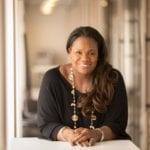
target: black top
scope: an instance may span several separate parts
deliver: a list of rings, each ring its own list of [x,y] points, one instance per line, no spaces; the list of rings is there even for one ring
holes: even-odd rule
[[[71,92],[72,88],[71,84],[63,77],[59,70],[59,66],[46,72],[43,79],[41,86],[38,102],[38,125],[42,134],[43,137],[48,139],[55,140],[56,140],[57,134],[60,128],[64,126],[68,126],[72,128],[73,128],[73,123],[71,119],[71,117],[73,113],[73,109],[70,105],[72,101],[72,96]],[[110,127],[117,136],[118,139],[130,139],[129,135],[125,132],[125,131],[127,124],[128,117],[127,100],[127,96],[125,87],[123,79],[120,73],[117,71],[119,75],[118,81],[116,85],[114,94],[113,99],[111,103],[108,108],[108,110],[105,114],[101,114],[97,112],[96,111],[97,120],[93,122],[95,127],[99,127],[105,125]],[[78,111],[79,119],[77,123],[77,127],[84,127],[89,128],[90,122],[90,120],[82,116],[79,109]],[[80,96],[83,94],[78,91],[76,91],[76,96]]]

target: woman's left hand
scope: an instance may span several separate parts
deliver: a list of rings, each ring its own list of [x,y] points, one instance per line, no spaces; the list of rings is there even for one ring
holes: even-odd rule
[[[85,128],[78,128],[73,132],[75,132],[75,136],[72,142],[73,143],[77,145],[86,146],[91,146],[95,145],[98,140],[99,142],[100,137],[99,132],[98,132],[95,130],[93,130]]]

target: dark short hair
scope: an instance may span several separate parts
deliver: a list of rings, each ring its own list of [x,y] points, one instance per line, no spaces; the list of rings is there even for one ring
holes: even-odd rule
[[[88,26],[83,26],[79,27],[73,30],[70,35],[67,41],[66,48],[66,49],[69,54],[69,49],[72,45],[75,40],[80,37],[82,37],[82,36],[91,38],[95,40],[98,46],[98,55],[99,59],[98,60],[99,62],[103,62],[103,64],[106,60],[107,54],[107,50],[104,38],[102,36],[99,32],[99,31],[92,27]]]

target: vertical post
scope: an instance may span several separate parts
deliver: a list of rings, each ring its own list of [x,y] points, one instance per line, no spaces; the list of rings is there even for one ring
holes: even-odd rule
[[[142,0],[141,2],[141,6],[140,9],[141,7],[140,18],[141,22],[139,23],[141,24],[140,29],[141,37],[140,35],[141,39],[140,38],[141,46],[141,115],[140,120],[141,132],[140,141],[141,149],[146,150],[147,150],[148,146],[147,148],[148,141],[147,134],[148,133],[147,128],[147,121],[146,117],[147,119],[146,106],[145,108],[146,104],[146,45],[145,41],[146,29],[146,19],[145,21],[146,15],[146,0]]]
[[[23,105],[25,97],[25,87],[26,81],[25,76],[26,78],[25,66],[26,68],[25,59],[25,48],[24,41],[25,43],[24,34],[25,34],[24,27],[24,0],[16,0],[15,3],[15,66],[16,70],[15,75],[16,76],[15,78],[17,79],[15,83],[16,91],[15,89],[16,95],[16,99],[15,97],[16,103],[16,117],[15,115],[16,119],[16,137],[22,137],[23,133],[23,119],[22,117]]]
[[[5,61],[6,67],[5,65],[6,71],[5,69],[6,81],[6,132],[7,130],[6,137],[7,137],[6,141],[7,149],[11,148],[9,146],[9,145],[11,141],[11,138],[15,137],[15,115],[16,117],[15,110],[16,110],[15,107],[15,80],[16,82],[15,75],[15,51],[14,30],[14,16],[15,18],[14,11],[14,0],[5,0],[4,3],[4,7],[5,13],[4,11],[5,23],[5,31],[4,29],[5,35],[5,50],[6,54],[5,57]]]
[[[1,88],[0,93],[0,150],[5,150],[6,148],[6,127],[5,129],[6,122],[5,117],[6,119],[5,114],[5,66],[4,68],[5,64],[5,56],[4,39],[4,11],[3,7],[4,5],[4,1],[2,0],[0,2],[0,34],[1,32],[0,37],[0,90]]]

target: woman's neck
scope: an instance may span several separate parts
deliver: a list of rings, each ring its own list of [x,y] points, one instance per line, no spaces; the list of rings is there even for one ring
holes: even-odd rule
[[[74,71],[73,74],[74,74],[74,78],[75,88],[79,91],[83,93],[87,93],[87,92],[91,91],[91,90],[93,86],[92,82],[93,80],[92,75],[88,75],[90,74],[86,75],[77,73],[79,72]]]
[[[74,77],[75,89],[82,93],[86,93],[90,91],[91,91],[91,90],[93,87],[92,81],[93,81],[92,75],[88,75],[80,74],[74,70],[73,73]],[[70,68],[71,70],[71,65],[69,64],[64,65],[60,66],[60,71],[62,75],[66,78],[67,81],[71,83],[69,79],[69,77],[71,73],[70,70],[71,72]]]

